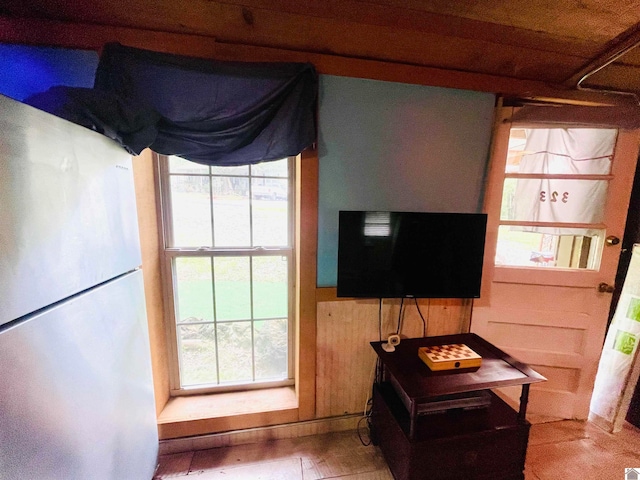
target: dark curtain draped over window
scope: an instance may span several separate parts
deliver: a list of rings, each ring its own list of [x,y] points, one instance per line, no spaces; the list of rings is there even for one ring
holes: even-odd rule
[[[155,110],[161,115],[157,125],[157,135],[150,145],[151,149],[161,154],[175,155],[200,163],[215,165],[230,165],[249,164],[296,155],[315,141],[315,110],[317,90],[317,75],[312,65],[303,63],[249,63],[213,61],[148,51],[123,46],[119,44],[108,44],[104,48],[96,74],[94,90],[123,99],[129,105],[137,105],[143,110]]]
[[[138,105],[134,105],[115,95],[89,88],[60,86],[54,86],[44,92],[35,94],[25,99],[24,103],[28,104],[62,118],[98,132],[120,143],[130,153],[136,155],[154,142],[158,134],[157,125],[161,116],[151,108],[142,108]]]

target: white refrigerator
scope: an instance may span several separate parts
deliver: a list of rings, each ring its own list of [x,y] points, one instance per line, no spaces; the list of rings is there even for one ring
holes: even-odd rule
[[[151,480],[157,464],[158,442],[153,391],[131,157],[113,141],[92,131],[0,95],[0,480],[32,479],[79,480]]]

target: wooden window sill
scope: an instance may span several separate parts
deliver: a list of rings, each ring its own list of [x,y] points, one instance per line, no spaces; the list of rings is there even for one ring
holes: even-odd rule
[[[209,434],[249,428],[294,422],[298,421],[298,403],[294,387],[279,388],[201,395],[172,397],[168,402],[158,417],[159,436],[161,440],[167,439]]]

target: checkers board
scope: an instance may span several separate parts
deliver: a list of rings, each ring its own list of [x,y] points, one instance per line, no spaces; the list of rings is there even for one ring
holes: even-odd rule
[[[468,368],[480,367],[482,362],[482,357],[475,352],[465,344],[449,344],[445,345],[441,345],[422,347],[418,348],[418,354],[421,360],[433,371],[454,370]]]

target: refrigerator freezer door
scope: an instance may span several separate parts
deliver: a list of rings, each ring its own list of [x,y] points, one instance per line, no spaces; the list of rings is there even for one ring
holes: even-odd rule
[[[0,480],[30,479],[47,480],[147,480],[152,479],[157,461],[158,441],[141,270],[116,279],[12,325],[0,334],[0,448]]]
[[[110,139],[90,130],[0,95],[0,325],[25,315],[133,269],[141,264],[135,197],[130,155]]]

